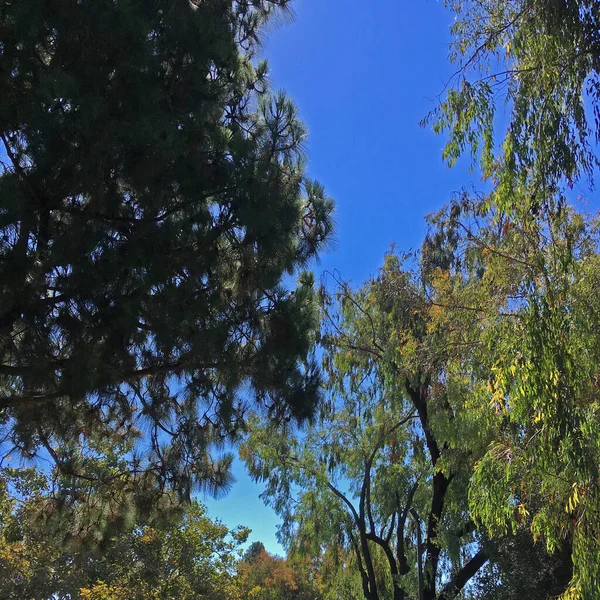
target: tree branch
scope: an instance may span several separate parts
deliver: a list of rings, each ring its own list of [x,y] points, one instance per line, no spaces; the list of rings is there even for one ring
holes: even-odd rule
[[[398,523],[396,535],[396,555],[398,559],[400,573],[405,574],[409,572],[409,567],[405,552],[404,551],[404,534],[406,523],[413,499],[418,487],[419,482],[417,479],[409,491],[402,514],[398,518]]]
[[[466,584],[489,559],[487,552],[481,547],[478,552],[459,570],[441,592],[438,600],[452,600],[459,594]]]
[[[52,401],[64,396],[64,392],[45,393],[38,393],[16,394],[0,397],[0,410],[10,408],[34,406]]]

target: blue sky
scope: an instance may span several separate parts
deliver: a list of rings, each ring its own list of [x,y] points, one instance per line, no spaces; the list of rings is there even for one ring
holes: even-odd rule
[[[343,278],[357,285],[376,271],[391,243],[401,250],[419,247],[425,232],[424,216],[444,205],[461,186],[477,183],[476,176],[469,174],[467,161],[451,170],[440,161],[444,140],[419,126],[419,121],[438,103],[438,97],[454,70],[448,59],[452,14],[443,7],[443,3],[432,0],[363,2],[358,0],[294,0],[294,21],[282,20],[266,35],[264,53],[269,62],[272,87],[285,89],[298,106],[299,112],[309,131],[307,150],[310,176],[322,182],[337,203],[335,243],[315,268],[318,279],[321,271],[338,269]],[[253,530],[251,541],[262,541],[269,551],[283,554],[275,536],[278,517],[258,499],[262,486],[253,484],[245,474],[243,465],[236,463],[234,471],[237,481],[227,497],[215,501],[201,498],[208,505],[210,514],[231,526],[243,523]]]

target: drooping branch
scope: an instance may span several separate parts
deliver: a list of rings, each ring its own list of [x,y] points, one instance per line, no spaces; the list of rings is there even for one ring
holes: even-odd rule
[[[371,469],[372,465],[365,465],[365,471],[363,488],[364,492],[361,495],[361,511],[366,503],[366,513],[368,520],[370,531],[375,534],[375,526],[373,517],[372,513],[371,492]]]
[[[388,528],[385,523],[381,529],[381,537],[387,542],[385,543],[390,543],[396,524],[396,520],[398,515],[397,511],[393,511]],[[387,534],[385,531],[387,528]]]
[[[347,496],[342,492],[328,479],[326,478],[325,483],[328,488],[336,497],[340,499],[350,512],[355,523],[359,528],[361,520],[358,512],[353,504]],[[297,456],[290,456],[290,460],[299,468],[315,477],[318,477],[318,472],[314,469],[312,469],[302,464],[300,460]]]
[[[356,539],[356,538],[350,531],[350,539],[357,561],[363,590],[364,598],[376,600],[376,590],[371,590],[371,583],[374,579],[374,575],[371,572],[367,573],[362,559],[361,546]]]
[[[366,459],[364,465],[364,474],[359,503],[359,511],[362,519],[367,518],[371,532],[375,534],[376,530],[372,514],[371,499],[371,470],[377,454],[385,443],[387,437],[410,420],[417,417],[415,413],[410,413],[398,421],[388,430],[383,425],[380,435],[371,452]]]
[[[373,533],[367,534],[367,539],[378,545],[383,551],[387,558],[394,587],[394,600],[403,600],[405,596],[405,590],[399,585],[398,578],[399,572],[398,565],[390,546],[385,540]]]

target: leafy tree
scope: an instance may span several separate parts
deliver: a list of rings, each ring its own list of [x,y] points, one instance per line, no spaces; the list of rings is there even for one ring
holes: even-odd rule
[[[452,239],[455,249],[446,256],[449,281],[445,303],[455,306],[453,323],[464,321],[466,312],[458,310],[461,305],[477,312],[480,330],[476,336],[485,352],[490,385],[487,399],[481,398],[481,419],[490,420],[484,409],[487,403],[496,413],[499,427],[494,444],[476,469],[471,492],[472,508],[490,531],[515,524],[515,508],[537,538],[543,538],[551,551],[572,539],[573,579],[567,597],[596,598],[600,583],[598,564],[598,470],[596,342],[597,221],[583,216],[569,206],[571,188],[587,178],[591,184],[598,161],[597,145],[600,132],[599,28],[600,10],[597,1],[531,0],[492,3],[475,1],[446,3],[456,12],[453,59],[460,65],[444,104],[432,115],[437,131],[448,129],[450,136],[444,156],[453,163],[466,148],[475,151],[492,191],[487,197],[453,204],[437,220],[437,237]],[[499,117],[497,107],[505,100],[507,131],[497,151],[495,132],[505,119]]]
[[[60,548],[54,543],[56,531],[51,528],[43,531],[38,518],[40,512],[34,499],[40,497],[46,487],[46,480],[32,469],[24,470],[16,470],[2,469],[0,480],[0,586],[3,598],[12,600],[45,597],[50,598],[54,592],[53,567],[59,560]]]
[[[523,536],[532,523],[534,507],[544,514],[548,507],[547,484],[541,484],[540,471],[534,460],[522,465],[527,482],[516,479],[510,485],[522,492],[512,500],[509,518],[503,512],[501,525],[478,531],[476,525],[494,510],[505,510],[504,497],[497,504],[476,494],[499,494],[506,485],[508,473],[483,469],[490,457],[498,459],[498,447],[493,443],[510,430],[515,439],[530,440],[517,424],[510,426],[496,417],[490,394],[493,359],[515,360],[515,348],[502,345],[509,327],[520,322],[512,314],[518,308],[501,294],[514,286],[517,273],[501,251],[490,252],[460,237],[460,228],[438,217],[434,220],[417,269],[413,271],[393,254],[388,255],[380,274],[355,292],[343,284],[335,298],[324,295],[325,320],[322,332],[329,396],[315,425],[295,435],[291,429],[277,431],[256,421],[242,451],[253,477],[267,481],[265,497],[283,517],[283,537],[292,548],[317,556],[340,549],[354,553],[354,561],[344,560],[360,574],[365,600],[414,597],[417,592],[417,526],[421,530],[423,542],[423,595],[426,600],[467,597],[477,586],[491,597],[501,598],[504,589],[522,589],[533,580],[525,570],[509,571],[511,549],[522,564],[540,565],[536,590],[541,599],[565,592],[571,575],[571,546],[564,534],[546,546],[524,543]],[[478,255],[489,256],[492,265],[482,273],[480,263],[468,263]],[[561,503],[559,512],[570,520]]]
[[[529,533],[525,528],[521,528],[516,535],[497,540],[488,546],[490,551],[490,560],[466,594],[466,598],[476,600],[519,600],[523,598],[535,600],[547,600],[557,598],[568,587],[572,574],[571,547],[567,543],[552,555],[548,554],[543,544],[533,542]]]
[[[306,179],[301,149],[306,133],[289,98],[268,91],[265,63],[257,59],[259,37],[269,17],[288,6],[288,0],[202,1],[127,0],[122,2],[5,1],[0,8],[0,136],[4,149],[0,178],[0,279],[6,283],[0,291],[0,420],[7,449],[28,458],[50,459],[75,488],[91,481],[95,498],[103,486],[123,500],[132,494],[145,503],[153,490],[173,489],[185,500],[197,485],[214,492],[226,486],[229,457],[220,455],[221,443],[240,429],[249,399],[254,398],[269,416],[301,419],[311,414],[318,396],[318,372],[309,354],[316,322],[311,277],[303,274],[294,293],[281,282],[309,262],[329,236],[332,205],[319,184]],[[110,448],[124,448],[118,466]],[[99,462],[112,463],[112,470],[98,470]]]
[[[248,563],[250,563],[259,555],[263,552],[266,552],[266,550],[263,543],[259,541],[252,543],[245,552],[243,556],[243,560]]]
[[[223,525],[210,519],[201,505],[195,502],[188,506],[185,514],[168,522],[156,521],[137,523],[104,542],[100,549],[73,537],[65,544],[65,535],[74,525],[50,513],[53,504],[49,502],[46,478],[32,470],[16,470],[4,469],[0,494],[0,583],[2,598],[23,600],[60,599],[102,600],[176,598],[186,599],[199,598],[214,599],[226,597],[241,552],[240,547],[247,537],[249,531],[244,528],[229,530]]]
[[[276,435],[272,428],[255,424],[242,451],[253,477],[267,481],[266,497],[284,518],[283,539],[317,556],[323,544],[354,551],[356,568],[361,575],[363,596],[368,600],[390,597],[399,600],[417,594],[417,527],[422,531],[424,556],[424,599],[455,598],[489,558],[484,539],[476,532],[468,510],[467,486],[474,463],[485,451],[490,434],[472,418],[469,406],[472,385],[481,385],[465,379],[459,366],[448,361],[449,351],[442,336],[429,329],[437,307],[428,300],[426,289],[396,255],[389,254],[379,276],[355,292],[342,285],[336,298],[325,297],[326,318],[322,335],[327,351],[324,356],[330,396],[316,424],[295,437],[289,430]]]
[[[149,525],[137,528],[128,536],[116,539],[113,547],[103,554],[99,564],[88,569],[87,577],[91,585],[80,588],[81,600],[100,600],[107,589],[118,598],[135,598],[141,600],[160,598],[194,599],[198,598],[217,599],[227,597],[241,550],[240,546],[247,537],[249,530],[242,528],[229,531],[223,524],[209,520],[202,505],[193,502],[181,521],[168,528],[156,528]]]
[[[294,561],[269,554],[261,543],[257,542],[253,544],[237,567],[234,589],[234,598],[241,600],[317,600],[322,596],[308,565],[298,561]]]
[[[493,182],[493,200],[505,210],[526,212],[552,207],[556,190],[573,185],[583,176],[591,179],[598,162],[596,148],[600,132],[600,9],[594,0],[502,0],[495,2],[480,0],[446,0],[445,4],[455,13],[451,58],[458,67],[444,102],[430,116],[437,131],[449,130],[449,139],[444,152],[445,159],[452,163],[466,150],[471,150],[474,158],[480,159],[483,174]],[[506,133],[496,134],[506,125]],[[502,105],[505,115],[499,113]]]
[[[565,207],[560,213],[533,215],[526,222],[513,214],[491,208],[486,198],[472,200],[467,195],[436,216],[423,259],[444,285],[437,285],[433,301],[444,308],[431,326],[444,334],[450,343],[464,350],[455,357],[460,360],[465,378],[475,378],[474,359],[480,365],[479,372],[487,374],[472,394],[471,416],[484,427],[491,427],[493,441],[476,465],[469,494],[472,514],[493,536],[513,531],[520,525],[529,528],[535,539],[544,541],[549,552],[571,550],[573,581],[566,597],[595,598],[600,582],[597,560],[600,514],[597,365],[598,361],[597,317],[599,258],[598,222]],[[439,252],[444,245],[450,252]]]

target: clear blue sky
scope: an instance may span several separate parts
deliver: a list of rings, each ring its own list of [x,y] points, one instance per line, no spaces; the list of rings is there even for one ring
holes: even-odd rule
[[[307,145],[310,176],[322,182],[337,203],[335,246],[324,255],[316,271],[337,269],[356,285],[376,271],[391,243],[402,250],[419,247],[425,231],[424,216],[445,204],[454,192],[474,181],[465,164],[450,170],[441,161],[443,139],[420,127],[418,122],[436,105],[438,96],[454,70],[448,59],[449,29],[452,17],[440,1],[431,0],[362,2],[358,0],[294,0],[294,21],[283,21],[269,31],[265,40],[264,53],[269,62],[272,87],[285,89],[297,105],[310,134]],[[237,480],[228,496],[217,501],[206,500],[211,515],[231,526],[243,524],[253,529],[251,541],[262,541],[270,552],[284,553],[275,538],[278,517],[257,498],[262,488],[253,484],[245,474],[243,465],[237,463],[233,471]]]

